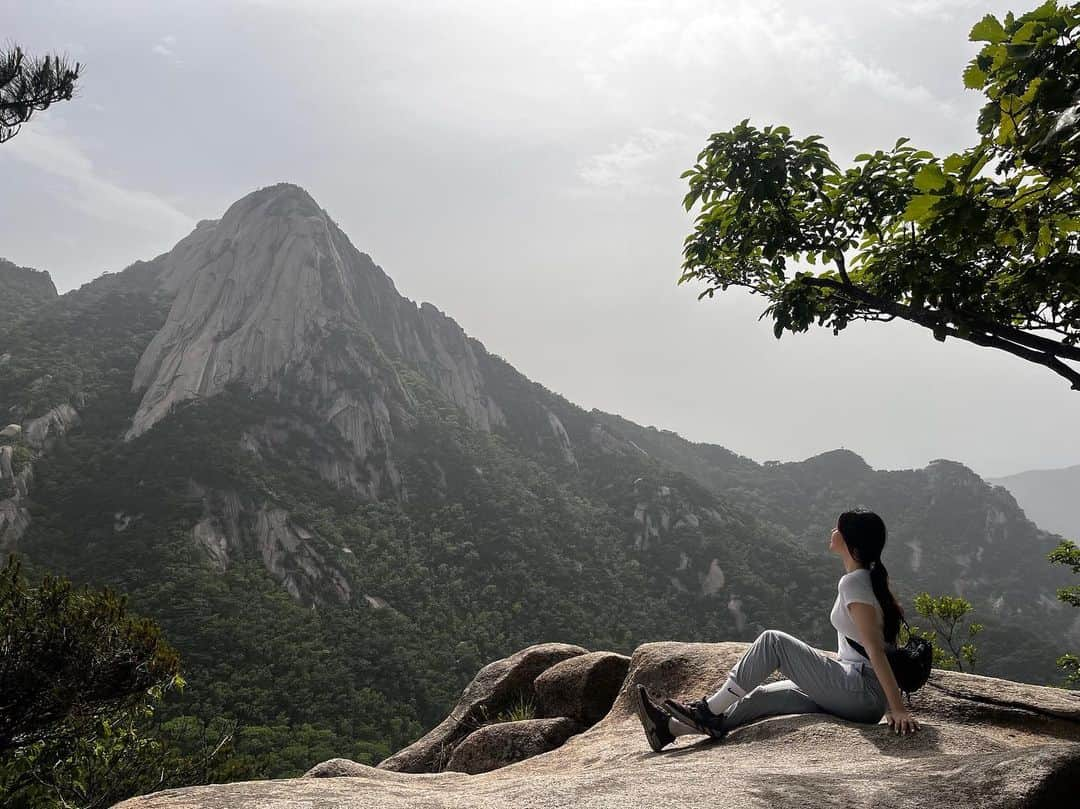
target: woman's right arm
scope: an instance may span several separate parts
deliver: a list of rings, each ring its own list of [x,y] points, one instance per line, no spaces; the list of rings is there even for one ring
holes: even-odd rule
[[[890,729],[901,735],[919,730],[919,724],[904,705],[901,693],[884,648],[884,642],[877,621],[876,613],[871,605],[855,601],[848,603],[848,609],[857,627],[871,664],[884,690],[889,706],[886,716]]]

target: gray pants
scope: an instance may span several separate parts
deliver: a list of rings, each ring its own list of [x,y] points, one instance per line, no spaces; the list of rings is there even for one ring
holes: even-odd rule
[[[770,715],[826,712],[855,722],[878,723],[888,706],[884,691],[870,663],[842,664],[793,636],[777,630],[766,630],[754,641],[731,671],[730,676],[747,694],[725,712],[724,727],[733,728]],[[762,685],[763,681],[777,669],[789,679]]]

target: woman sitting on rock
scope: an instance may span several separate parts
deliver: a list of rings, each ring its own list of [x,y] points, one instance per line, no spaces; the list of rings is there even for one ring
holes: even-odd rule
[[[847,572],[839,578],[838,595],[829,617],[838,634],[838,659],[833,659],[794,636],[775,630],[766,630],[751,644],[715,694],[686,705],[669,698],[658,706],[642,684],[637,686],[637,711],[652,749],[658,752],[680,735],[703,734],[719,739],[733,728],[770,715],[826,712],[855,722],[876,723],[886,714],[891,731],[905,735],[920,728],[906,708],[886,654],[886,646],[894,648],[903,612],[889,588],[887,571],[880,558],[886,539],[886,526],[877,514],[861,509],[842,513],[831,535],[829,550],[839,555]],[[848,644],[846,636],[859,641],[869,655],[869,661]],[[790,679],[762,684],[776,669]]]

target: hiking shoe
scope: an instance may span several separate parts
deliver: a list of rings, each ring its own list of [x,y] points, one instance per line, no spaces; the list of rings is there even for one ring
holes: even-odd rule
[[[651,748],[655,752],[659,752],[667,745],[673,742],[675,738],[670,732],[668,725],[670,715],[652,701],[644,685],[638,684],[636,688],[636,694],[635,705],[638,717],[642,725]]]
[[[723,716],[714,714],[708,707],[706,700],[700,699],[688,704],[684,704],[670,698],[664,700],[663,706],[677,720],[715,739],[722,739],[728,731],[723,727]]]

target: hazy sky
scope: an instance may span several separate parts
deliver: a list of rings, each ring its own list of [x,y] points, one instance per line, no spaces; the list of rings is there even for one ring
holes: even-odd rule
[[[844,445],[878,468],[918,468],[939,456],[962,461],[986,476],[1080,463],[1080,395],[1054,374],[1003,353],[933,337],[905,323],[856,324],[835,337],[823,329],[775,340],[769,320],[757,320],[766,303],[739,290],[698,302],[699,287],[677,286],[683,240],[692,227],[679,178],[712,133],[741,121],[789,124],[797,135],[822,134],[842,166],[856,153],[890,146],[900,135],[939,153],[971,144],[980,94],[963,90],[960,73],[977,48],[965,38],[972,23],[986,13],[1035,6],[961,0],[730,2],[489,1],[159,2],[106,3],[0,0],[0,35],[34,53],[61,50],[86,65],[78,97],[40,114],[0,150],[0,256],[51,272],[61,292],[169,249],[202,218],[218,218],[232,201],[259,187],[283,180],[302,184],[410,299],[431,301],[526,375],[576,402],[727,447],[756,459],[799,459]]]

